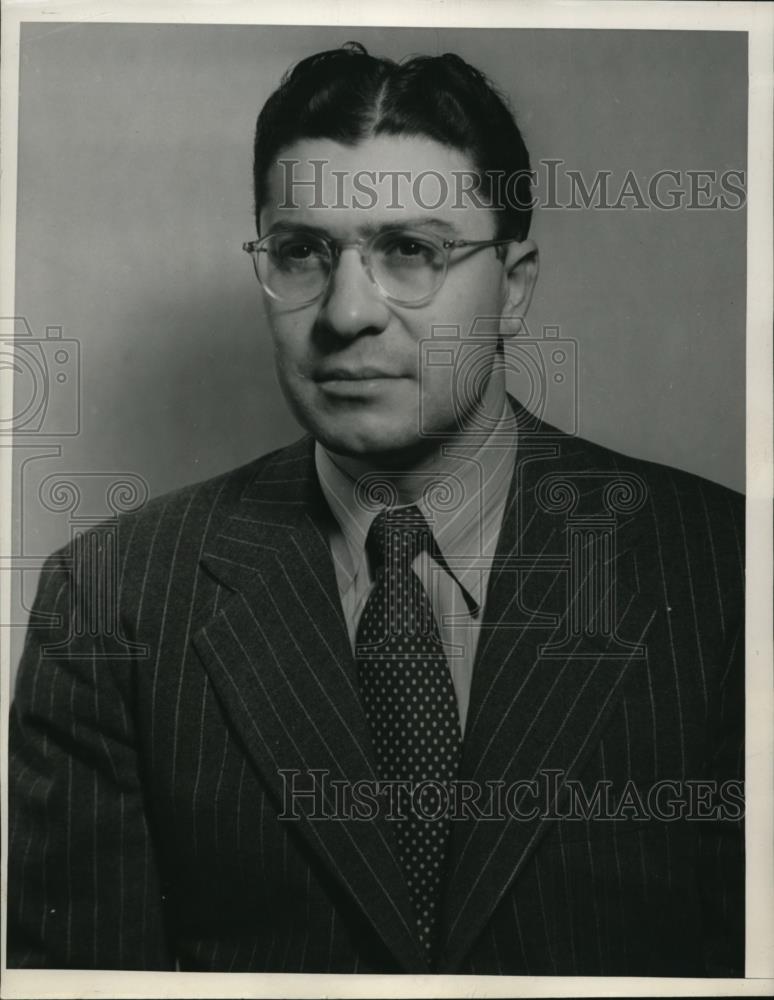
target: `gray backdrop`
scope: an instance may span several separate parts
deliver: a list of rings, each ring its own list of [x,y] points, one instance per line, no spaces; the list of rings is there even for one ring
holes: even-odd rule
[[[251,184],[252,135],[257,111],[288,65],[315,51],[357,38],[377,55],[457,52],[484,71],[510,96],[535,164],[553,157],[591,182],[596,171],[610,170],[613,201],[629,168],[643,184],[658,171],[746,169],[747,37],[741,33],[135,25],[26,24],[21,45],[16,314],[28,320],[30,369],[17,377],[18,449],[15,465],[15,551],[25,569],[14,599],[17,652],[41,557],[68,539],[71,532],[106,514],[104,473],[119,474],[151,496],[236,466],[299,435],[275,382],[257,283],[240,242],[254,237]],[[738,489],[744,489],[746,212],[726,210],[627,210],[537,210],[532,231],[541,249],[542,271],[529,318],[529,333],[539,341],[543,327],[556,328],[577,356],[577,391],[547,397],[543,417],[614,449],[687,469]],[[34,402],[29,382],[34,361],[48,376],[44,406]],[[56,474],[80,484],[81,501],[57,491]],[[515,375],[511,388],[523,397],[526,390]]]

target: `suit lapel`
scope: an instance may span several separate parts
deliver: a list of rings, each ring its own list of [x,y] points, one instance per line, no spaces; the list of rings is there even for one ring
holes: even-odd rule
[[[460,777],[482,789],[484,806],[489,782],[500,781],[506,789],[518,782],[538,780],[540,815],[528,819],[510,818],[512,799],[504,801],[505,821],[468,817],[453,824],[444,925],[445,953],[438,971],[454,972],[548,827],[555,793],[567,777],[575,777],[598,740],[604,721],[621,693],[626,672],[643,665],[642,648],[654,613],[651,601],[641,598],[624,568],[623,552],[610,553],[617,565],[611,576],[617,602],[617,633],[641,647],[624,649],[614,635],[572,635],[572,622],[580,597],[572,588],[566,566],[568,517],[546,514],[538,486],[560,470],[571,478],[585,466],[579,444],[548,430],[519,437],[518,459],[489,584],[482,631],[478,645]],[[530,797],[517,807],[528,816],[536,801]],[[561,638],[561,656],[551,652]]]
[[[204,566],[233,592],[218,614],[198,631],[193,639],[223,706],[248,755],[284,813],[290,834],[294,829],[345,888],[406,971],[421,971],[427,968],[418,944],[405,877],[393,850],[387,821],[382,817],[366,822],[356,817],[324,819],[337,811],[333,782],[375,781],[370,735],[358,695],[355,667],[337,588],[335,573],[326,538],[327,509],[317,486],[311,442],[307,440],[269,460],[246,491],[203,556]],[[316,794],[296,794],[312,787],[311,769],[315,772]]]

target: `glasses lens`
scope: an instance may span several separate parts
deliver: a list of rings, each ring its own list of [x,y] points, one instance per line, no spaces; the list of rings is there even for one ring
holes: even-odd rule
[[[446,268],[446,255],[442,245],[428,236],[407,231],[387,231],[380,235],[373,245],[371,259],[373,276],[386,295],[398,301],[406,303],[419,302],[429,297],[436,292],[443,282]]]
[[[259,249],[255,255],[258,278],[269,293],[279,300],[299,303],[312,301],[324,292],[329,276],[331,263],[329,250],[324,241],[313,235],[301,232],[283,232],[265,237],[259,244]]]

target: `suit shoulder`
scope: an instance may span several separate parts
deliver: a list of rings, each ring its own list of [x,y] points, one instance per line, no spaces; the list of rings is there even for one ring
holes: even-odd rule
[[[81,546],[90,535],[100,535],[109,529],[116,530],[121,539],[131,543],[132,547],[144,549],[151,545],[163,544],[164,538],[174,533],[184,534],[184,544],[192,544],[202,539],[210,527],[219,524],[218,513],[232,507],[250,486],[272,470],[276,464],[301,460],[308,451],[308,438],[304,437],[290,445],[278,448],[240,466],[203,480],[161,493],[147,501],[141,506],[108,519],[83,533],[80,537]],[[62,560],[67,564],[73,554],[73,540],[51,553],[46,565],[46,569],[52,569]]]
[[[546,462],[534,461],[536,474],[542,475],[545,468],[553,466],[556,476],[587,476],[587,489],[595,477],[601,486],[613,475],[624,473],[639,479],[651,498],[672,496],[689,501],[699,500],[712,511],[722,513],[743,523],[744,517],[745,497],[742,493],[693,473],[651,460],[634,457],[560,429],[546,422],[527,409],[513,397],[509,397],[518,424],[517,463],[521,459],[527,466],[543,453]]]
[[[745,498],[742,493],[693,473],[660,463],[625,454],[541,423],[533,439],[516,448],[523,454],[523,483],[533,491],[540,509],[563,510],[573,496],[573,514],[615,515],[619,526],[627,526],[640,540],[661,538],[680,545],[689,544],[693,551],[708,550],[725,563],[738,566],[744,563]]]
[[[614,474],[618,472],[639,477],[648,490],[660,493],[670,491],[681,498],[694,499],[701,497],[710,509],[731,511],[735,516],[743,516],[745,497],[743,493],[694,473],[661,463],[628,455],[588,440],[563,434],[567,439],[566,453],[577,457],[588,470]]]
[[[592,481],[584,485],[589,494],[610,489],[607,495],[613,502],[620,523],[630,522],[639,538],[666,541],[681,552],[685,547],[698,558],[706,551],[718,567],[732,567],[734,579],[743,580],[745,541],[745,497],[742,493],[693,473],[656,462],[633,457],[579,438],[567,438],[566,453],[575,457],[565,465],[583,478],[589,472],[599,485],[594,486]],[[617,494],[615,484],[617,476],[621,478]]]
[[[276,464],[292,460],[304,453],[305,437],[290,445],[278,448],[240,466],[209,478],[168,491],[151,499],[141,508],[126,515],[128,518],[139,517],[153,520],[157,518],[161,512],[171,510],[180,511],[195,502],[204,504],[209,507],[214,503],[238,499],[250,484],[261,478],[263,474]]]

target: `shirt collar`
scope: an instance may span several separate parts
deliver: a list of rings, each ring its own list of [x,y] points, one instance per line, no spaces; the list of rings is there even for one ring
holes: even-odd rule
[[[515,460],[516,432],[513,413],[506,397],[499,419],[484,442],[449,446],[444,450],[443,467],[428,474],[428,488],[416,502],[430,524],[438,546],[450,571],[464,592],[473,613],[479,612],[484,600],[483,584],[494,556]],[[366,564],[365,544],[368,531],[377,511],[365,508],[356,498],[356,480],[339,466],[327,450],[317,443],[315,447],[315,465],[321,488],[342,534],[346,546],[334,547],[334,556],[339,553],[339,569],[348,587]]]

